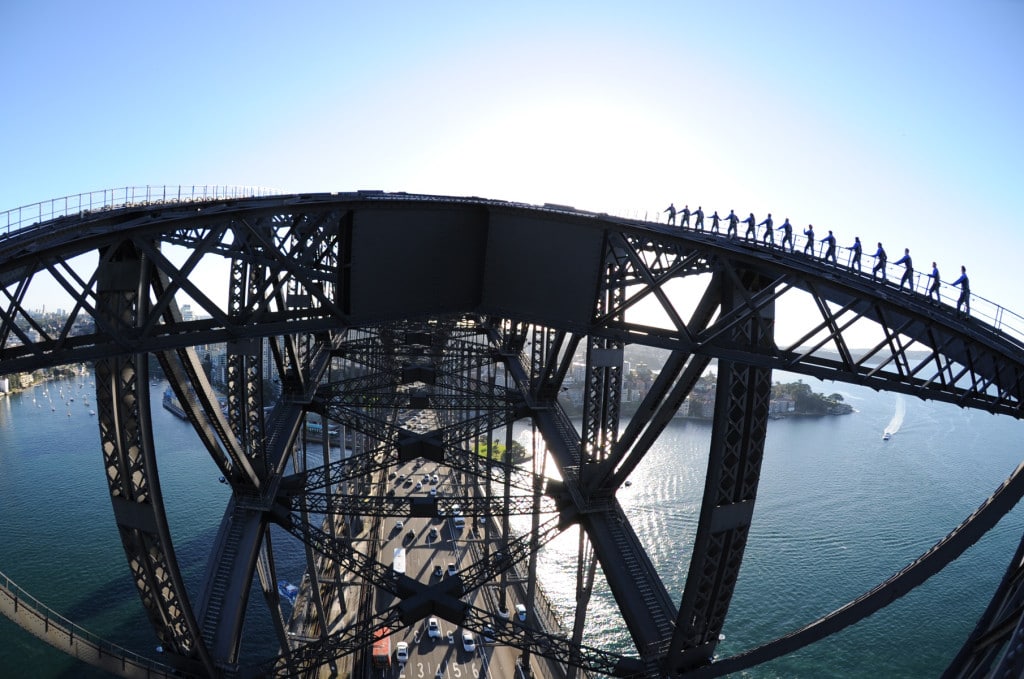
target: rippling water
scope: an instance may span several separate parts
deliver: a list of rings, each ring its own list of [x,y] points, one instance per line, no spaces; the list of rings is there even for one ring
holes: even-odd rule
[[[868,390],[813,382],[815,390],[842,393],[858,412],[835,418],[778,420],[770,423],[758,499],[744,563],[719,648],[723,656],[742,651],[816,619],[885,579],[931,546],[978,506],[1020,461],[1021,425],[1013,420]],[[156,644],[135,593],[111,515],[95,420],[82,400],[93,388],[69,381],[44,385],[0,401],[0,569],[28,591],[90,631],[149,655]],[[998,583],[1024,528],[1024,514],[1019,506],[964,556],[919,589],[874,616],[817,645],[745,673],[749,677],[936,677],[957,651]],[[711,426],[704,423],[674,422],[618,495],[640,538],[677,603],[682,592],[702,491]],[[154,387],[155,421],[163,485],[176,546],[190,589],[196,588],[228,494],[188,426],[159,408],[160,387]],[[0,676],[72,677],[95,676],[0,617]],[[544,588],[565,608],[574,596],[573,572],[562,565],[575,559],[577,541],[571,530],[542,550]],[[597,593],[589,611],[591,645],[629,651],[629,643],[608,593]],[[880,435],[901,407],[905,411],[899,432],[885,443]],[[60,387],[77,401],[52,407],[42,394],[48,389],[56,404]],[[296,554],[284,554],[285,568],[301,575],[302,559]],[[247,644],[258,646],[262,633],[247,627]]]
[[[819,391],[840,392],[858,412],[842,417],[775,420],[770,422],[758,498],[744,562],[719,647],[722,657],[747,650],[817,619],[883,581],[932,546],[976,508],[1020,462],[1021,423],[1008,419],[860,388],[821,383],[805,379]],[[1019,507],[957,561],[914,592],[867,619],[818,644],[742,674],[751,677],[937,677],[962,644],[988,602],[1024,530],[1024,513]],[[673,423],[632,476],[633,484],[618,495],[636,531],[676,602],[681,600],[702,492],[711,427],[698,421]],[[544,550],[545,583],[559,583],[546,589],[567,610],[573,602],[574,574],[559,566],[576,558],[577,538],[565,535]],[[606,589],[592,607],[589,644],[627,652],[631,648]],[[889,442],[880,437],[897,413],[903,413],[902,426]]]

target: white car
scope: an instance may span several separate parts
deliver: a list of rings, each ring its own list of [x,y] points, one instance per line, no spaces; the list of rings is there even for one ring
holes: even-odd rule
[[[516,604],[515,607],[516,615],[520,621],[526,621],[527,613],[525,605],[521,604]]]
[[[439,625],[438,619],[435,617],[429,617],[427,625],[428,638],[439,639],[441,636],[441,631]]]
[[[408,643],[404,641],[399,641],[396,646],[395,654],[397,662],[402,663],[408,662],[409,656],[409,650]]]
[[[464,630],[462,633],[462,643],[465,651],[475,651],[476,647],[476,643],[473,635],[471,632]]]
[[[457,573],[457,566],[453,563],[449,563],[447,567],[447,573],[448,577],[454,577]],[[525,612],[524,614],[524,620],[525,618]]]

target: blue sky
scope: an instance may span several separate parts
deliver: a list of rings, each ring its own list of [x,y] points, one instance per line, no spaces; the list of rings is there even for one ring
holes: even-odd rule
[[[240,184],[308,192],[369,188],[559,203],[597,211],[659,210],[669,203],[790,218],[795,225],[834,230],[844,246],[857,234],[869,246],[881,239],[892,256],[910,246],[919,270],[936,260],[947,281],[966,263],[974,291],[1024,314],[1024,296],[1015,276],[1024,238],[1019,202],[1024,184],[1024,2],[1017,0],[898,2],[548,2],[94,3],[10,0],[0,4],[0,85],[6,96],[0,111],[1,210],[68,194],[125,185]]]

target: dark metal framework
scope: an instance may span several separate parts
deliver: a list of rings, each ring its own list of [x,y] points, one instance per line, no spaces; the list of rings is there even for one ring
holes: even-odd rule
[[[101,445],[114,514],[139,595],[162,644],[182,671],[199,675],[297,673],[344,658],[357,664],[379,628],[401,629],[434,614],[478,632],[493,622],[512,572],[525,573],[531,599],[537,592],[536,555],[545,542],[578,526],[576,606],[563,630],[510,622],[493,632],[499,641],[558,661],[571,677],[581,670],[615,676],[721,676],[786,653],[850,625],[918,585],[972,544],[1024,494],[1021,468],[943,541],[884,583],[821,620],[732,658],[712,661],[741,566],[758,487],[773,368],[899,392],[1021,418],[1024,351],[1017,341],[982,323],[964,323],[952,310],[810,258],[739,241],[571,210],[466,199],[370,193],[290,196],[134,207],[68,217],[0,237],[0,373],[65,363],[95,361]],[[712,361],[717,361],[718,384],[708,471],[685,588],[669,592],[615,497]],[[148,355],[156,356],[195,431],[233,490],[197,596],[188,596],[166,524],[148,403]],[[443,463],[462,479],[458,500],[469,516],[492,516],[478,559],[455,578],[428,585],[394,573],[355,536],[377,534],[382,516],[432,516],[456,500],[389,498],[387,473],[415,458]],[[950,676],[978,676],[1019,665],[1021,554],[1016,555],[992,604],[950,669]],[[276,553],[295,547],[305,555],[315,622],[300,639],[289,633],[276,588]],[[587,643],[587,614],[599,568],[632,637],[634,653],[609,653]],[[620,408],[624,358],[631,344],[666,349],[657,378],[633,415],[625,419]],[[536,462],[530,471],[481,453],[511,439],[511,423],[525,419],[542,435],[559,481]],[[241,635],[253,582],[258,582],[280,646],[276,653],[243,657]],[[26,307],[33,287],[45,280],[60,286],[73,301],[69,319],[58,327],[47,326]],[[226,343],[226,413],[222,410],[194,347],[213,342]],[[580,427],[567,414],[562,394],[581,352],[585,384]],[[331,633],[330,602],[360,607],[353,623]],[[200,283],[213,261],[229,273],[226,297]],[[339,460],[329,449],[328,425],[338,426],[352,454]],[[497,583],[500,598],[483,609],[470,596]],[[531,516],[532,530],[516,533],[508,520],[517,513]],[[309,422],[323,425],[320,445],[307,440]],[[385,592],[394,603],[373,609],[372,592]],[[528,281],[510,262],[531,257]],[[186,319],[183,302],[199,312]]]

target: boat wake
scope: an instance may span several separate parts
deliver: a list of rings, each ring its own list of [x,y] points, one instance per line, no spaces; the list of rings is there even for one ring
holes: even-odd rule
[[[899,431],[903,423],[905,416],[905,401],[902,395],[896,395],[895,411],[891,420],[885,428],[883,432],[883,440],[888,440],[891,436]]]

